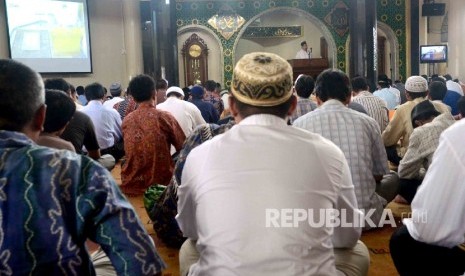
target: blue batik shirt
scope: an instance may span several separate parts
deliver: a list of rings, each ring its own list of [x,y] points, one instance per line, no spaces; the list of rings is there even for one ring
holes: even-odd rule
[[[0,275],[96,275],[84,244],[87,238],[99,243],[112,262],[118,275],[153,275],[161,271],[165,267],[146,231],[140,222],[135,211],[121,193],[109,172],[97,163],[87,157],[63,150],[56,150],[39,146],[22,133],[0,130]]]

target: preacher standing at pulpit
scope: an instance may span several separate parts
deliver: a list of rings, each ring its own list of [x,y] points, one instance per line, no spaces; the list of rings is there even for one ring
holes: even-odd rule
[[[301,42],[301,48],[297,53],[295,59],[307,59],[311,58],[311,55],[312,51],[310,47],[310,51],[308,51],[308,47],[306,41],[302,41],[304,42]]]

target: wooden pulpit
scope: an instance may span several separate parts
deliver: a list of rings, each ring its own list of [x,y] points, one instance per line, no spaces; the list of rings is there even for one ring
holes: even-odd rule
[[[329,63],[327,59],[325,58],[312,58],[310,59],[296,59],[288,60],[293,69],[293,75],[294,81],[300,74],[304,74],[312,76],[316,81],[317,76],[324,70],[329,68]]]

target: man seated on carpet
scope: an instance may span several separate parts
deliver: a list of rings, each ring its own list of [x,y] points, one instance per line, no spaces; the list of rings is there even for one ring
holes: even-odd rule
[[[103,102],[106,94],[103,86],[99,83],[93,83],[85,86],[85,93],[88,103],[81,111],[90,117],[95,127],[95,131],[100,150],[102,154],[109,154],[113,156],[116,161],[117,161],[124,156],[124,145],[121,127],[122,122],[119,114],[116,110],[104,107]]]
[[[47,107],[46,112],[46,116],[44,124],[44,128],[36,142],[36,143],[40,145],[58,149],[63,149],[75,152],[74,146],[69,142],[59,137],[61,135],[76,111],[76,106],[72,99],[65,93],[59,90],[53,90],[47,89],[45,93],[45,103]]]
[[[412,76],[407,79],[405,85],[407,100],[407,102],[397,107],[395,114],[382,134],[384,145],[388,154],[388,158],[393,164],[398,165],[401,159],[404,155],[408,147],[410,135],[413,131],[411,116],[412,109],[419,103],[427,99],[428,93],[428,83],[422,76]],[[432,102],[437,110],[442,113],[451,111],[445,104],[437,102]],[[400,149],[396,148],[400,140]]]
[[[447,129],[441,134],[438,148],[434,154],[432,162],[411,204],[412,211],[411,218],[403,219],[403,225],[392,236],[390,242],[390,252],[396,268],[400,275],[448,275],[452,276],[465,274],[465,187],[464,183],[465,175],[465,120],[461,120]]]
[[[316,109],[318,105],[309,98],[313,92],[314,88],[314,81],[312,77],[304,74],[298,76],[296,80],[294,85],[294,89],[298,97],[297,102],[297,106],[295,111],[293,115],[291,116],[290,121],[291,124],[298,118]]]
[[[89,158],[69,151],[58,150],[36,145],[34,141],[38,138],[44,123],[46,111],[43,81],[38,74],[24,65],[12,60],[0,60],[0,142],[1,170],[0,231],[2,238],[0,249],[2,253],[2,274],[19,275],[94,275],[94,270],[84,243],[88,238],[100,244],[110,259],[119,275],[160,275],[165,265],[158,255],[147,233],[130,204],[121,193],[110,173],[100,165]]]
[[[149,75],[138,75],[131,80],[129,84],[129,89],[134,99],[139,105],[137,109],[129,114],[125,119],[122,125],[125,144],[126,160],[122,167],[121,175],[122,183],[121,188],[126,195],[142,195],[147,188],[155,184],[168,185],[173,174],[174,164],[170,151],[170,146],[173,145],[176,151],[180,150],[185,139],[184,132],[174,117],[169,113],[165,111],[157,110],[155,106],[156,102],[155,82]]]
[[[398,172],[400,180],[399,187],[399,192],[394,201],[398,203],[410,204],[416,194],[417,188],[421,185],[425,171],[427,170],[431,163],[433,155],[439,143],[439,138],[442,132],[455,122],[453,116],[449,113],[440,113],[435,109],[433,104],[428,99],[416,105],[412,111],[412,124],[414,128],[409,140],[409,144],[405,155],[398,168]]]
[[[398,181],[396,173],[389,171],[386,153],[382,141],[379,125],[373,118],[349,108],[345,105],[351,100],[350,81],[346,74],[339,70],[326,70],[320,74],[316,80],[315,91],[319,108],[297,119],[292,125],[319,134],[335,143],[344,153],[349,165],[359,208],[369,212],[374,210],[371,220],[377,225],[381,221],[385,205],[393,199],[397,193]],[[374,226],[367,224],[364,231]]]
[[[93,124],[91,119],[87,115],[77,109],[60,137],[63,139],[72,143],[76,152],[80,154],[85,154],[87,155],[101,164],[110,171],[115,167],[115,160],[112,155],[106,154],[102,155],[100,151]],[[71,99],[70,87],[67,81],[62,78],[56,78],[52,79],[46,79],[44,83],[46,89],[56,89],[65,92]]]
[[[292,69],[287,61],[272,53],[252,53],[243,56],[238,62],[233,73],[232,94],[229,104],[237,124],[227,132],[192,150],[188,156],[182,174],[182,183],[178,191],[178,224],[187,238],[180,251],[181,275],[202,275],[206,273],[213,275],[339,275],[366,275],[369,263],[369,254],[364,244],[358,241],[361,231],[359,227],[335,227],[328,225],[313,228],[307,220],[294,227],[277,227],[271,223],[267,226],[267,212],[270,208],[279,212],[287,208],[306,210],[346,209],[348,215],[347,220],[353,222],[354,216],[359,214],[349,169],[343,154],[333,143],[316,134],[288,126],[285,120],[295,111],[296,99],[292,94]],[[271,93],[260,93],[266,87]],[[244,90],[248,86],[253,90]]]
[[[380,98],[375,96],[369,91],[369,87],[365,78],[360,76],[352,79],[351,83],[352,85],[352,101],[360,104],[364,107],[367,112],[369,116],[376,120],[382,133],[388,124],[389,120],[388,112],[387,106],[385,101]]]

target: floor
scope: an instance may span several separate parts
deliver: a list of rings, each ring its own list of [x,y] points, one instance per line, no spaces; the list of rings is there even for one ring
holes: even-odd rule
[[[368,231],[363,233],[361,240],[365,243],[369,250],[370,254],[370,261],[369,276],[391,276],[398,275],[391,259],[389,251],[389,240],[391,235],[395,230],[395,228],[389,225],[384,227]],[[144,208],[142,197],[131,197],[129,200],[139,215],[141,220],[149,234],[153,237],[158,251],[169,267],[163,272],[163,276],[178,276],[179,272],[178,249],[169,248],[158,239],[154,231],[150,220]],[[410,212],[409,206],[394,204],[391,203],[386,207],[391,209],[396,220],[396,225],[401,225],[400,219]],[[120,168],[118,165],[112,172],[112,174],[118,183],[121,183],[120,174]]]

